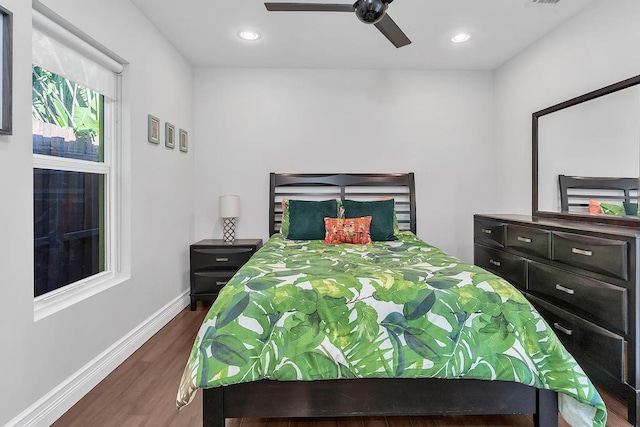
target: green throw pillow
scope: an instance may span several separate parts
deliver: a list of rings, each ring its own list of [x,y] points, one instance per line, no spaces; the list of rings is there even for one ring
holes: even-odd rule
[[[621,205],[614,204],[608,203],[603,203],[601,202],[600,204],[603,214],[613,215],[617,215],[622,216],[626,215],[625,210],[625,208]]]
[[[325,238],[325,230],[324,217],[337,218],[338,212],[338,206],[337,201],[333,199],[334,200],[317,201],[289,200],[289,226],[287,238],[293,240],[321,240]]]
[[[345,213],[345,218],[354,218],[368,216],[372,216],[370,232],[373,241],[381,241],[398,240],[394,233],[394,225],[395,203],[393,199],[379,201],[359,201],[347,200],[343,201]]]

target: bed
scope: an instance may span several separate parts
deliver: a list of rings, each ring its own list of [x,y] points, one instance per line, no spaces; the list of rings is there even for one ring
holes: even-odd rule
[[[193,347],[178,393],[178,407],[188,403],[198,388],[203,388],[203,423],[207,426],[223,427],[227,418],[311,417],[376,415],[387,416],[499,414],[533,414],[535,426],[558,426],[558,407],[573,425],[606,425],[606,409],[593,385],[543,320],[518,291],[503,280],[475,266],[465,264],[417,238],[414,175],[410,174],[270,174],[269,226],[272,237],[223,289],[204,321]],[[351,207],[381,202],[389,197],[395,207],[393,240],[361,244],[326,245],[323,241],[286,239],[280,231],[283,226],[293,227],[294,210],[305,201],[340,199],[347,218]],[[289,219],[283,199],[292,201]],[[274,344],[277,335],[283,335],[288,339]]]

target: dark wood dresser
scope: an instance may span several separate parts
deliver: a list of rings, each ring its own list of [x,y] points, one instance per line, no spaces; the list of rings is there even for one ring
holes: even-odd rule
[[[262,239],[237,239],[232,243],[227,243],[220,239],[206,239],[190,245],[190,284],[191,310],[196,310],[197,300],[215,300],[222,288],[262,245]]]
[[[640,367],[639,358],[639,311],[640,299],[638,295],[639,277],[638,273],[640,233],[637,229],[580,222],[549,220],[522,215],[474,215],[474,263],[506,279],[524,293],[549,324],[595,384],[603,387],[627,402],[629,422],[636,426],[639,418]]]

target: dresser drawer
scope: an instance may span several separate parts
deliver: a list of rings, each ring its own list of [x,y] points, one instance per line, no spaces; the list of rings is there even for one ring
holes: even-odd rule
[[[230,247],[208,248],[200,248],[194,247],[191,251],[191,267],[193,270],[208,269],[237,269],[246,263],[250,259],[254,252],[254,248],[250,247]]]
[[[529,295],[530,300],[554,330],[561,341],[578,362],[582,360],[587,360],[592,364],[599,366],[620,381],[624,381],[625,361],[624,347],[625,343],[624,338],[592,323],[571,314],[539,299]]]
[[[628,280],[629,275],[628,258],[628,246],[627,242],[618,240],[606,239],[561,232],[553,232],[553,260],[594,272],[603,274],[625,280]]]
[[[507,225],[506,236],[506,246],[528,254],[548,259],[551,259],[551,234],[549,231],[527,227],[523,227],[514,225]]]
[[[192,287],[191,294],[217,294],[226,283],[232,278],[236,271],[210,271],[201,271],[193,273],[192,282]]]
[[[505,224],[496,222],[481,220],[474,220],[474,242],[490,246],[504,247],[504,236]]]
[[[517,256],[493,249],[484,247],[479,245],[474,245],[474,263],[479,266],[507,280],[513,285],[521,290],[526,290],[526,260]]]
[[[536,262],[530,261],[528,265],[528,293],[540,297],[577,314],[604,327],[612,328],[621,333],[626,334],[627,330],[627,290],[623,288],[590,278],[572,273]]]

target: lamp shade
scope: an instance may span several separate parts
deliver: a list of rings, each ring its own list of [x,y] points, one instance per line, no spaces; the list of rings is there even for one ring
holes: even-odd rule
[[[228,195],[224,196],[219,196],[219,216],[222,218],[235,218],[240,216],[240,197],[237,195]]]

